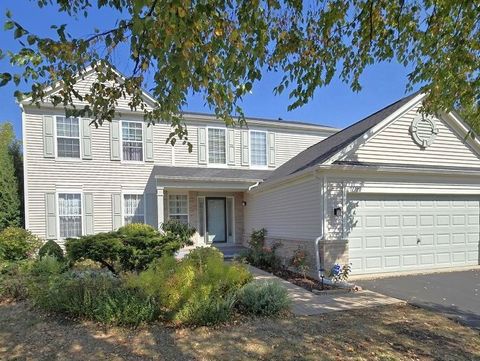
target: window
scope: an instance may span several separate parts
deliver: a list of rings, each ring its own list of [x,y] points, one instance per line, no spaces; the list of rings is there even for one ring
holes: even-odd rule
[[[137,223],[144,223],[144,204],[143,195],[139,194],[124,194],[123,210],[124,216],[124,224]]]
[[[60,238],[80,237],[82,234],[82,213],[81,194],[77,193],[59,193],[58,196],[59,222]]]
[[[265,132],[255,131],[251,131],[250,134],[251,159],[251,164],[255,166],[267,166],[267,141]]]
[[[80,158],[80,143],[79,118],[68,118],[61,116],[57,116],[56,119],[57,145],[57,157],[74,158]]]
[[[130,161],[143,161],[143,123],[137,122],[126,121],[122,121],[122,140],[123,156],[123,160]]]
[[[209,128],[208,131],[208,143],[209,163],[216,164],[226,164],[226,134],[225,129],[221,129]]]
[[[189,219],[188,218],[188,195],[169,195],[169,218],[172,219],[177,220],[183,223],[188,224]]]

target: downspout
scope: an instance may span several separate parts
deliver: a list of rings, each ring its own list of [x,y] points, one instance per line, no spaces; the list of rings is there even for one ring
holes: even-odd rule
[[[322,203],[322,214],[321,231],[319,236],[315,240],[315,248],[316,264],[318,279],[322,279],[323,268],[321,263],[320,250],[319,244],[325,239],[326,224],[325,213],[325,201],[326,188],[325,190],[327,180],[326,176],[321,177],[317,177],[316,170],[314,175],[317,179],[321,180],[321,187],[320,191]]]

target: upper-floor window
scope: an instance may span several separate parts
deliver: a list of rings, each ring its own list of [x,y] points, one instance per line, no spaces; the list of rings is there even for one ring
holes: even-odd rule
[[[80,141],[79,118],[74,118],[61,116],[57,116],[56,119],[57,147],[57,156],[64,158],[80,158]]]
[[[59,224],[60,238],[80,237],[82,234],[82,197],[80,193],[58,193]]]
[[[225,129],[209,128],[208,131],[208,155],[209,163],[214,164],[226,164],[226,133]]]
[[[188,224],[189,217],[188,214],[188,195],[174,195],[170,194],[169,197],[169,202],[168,206],[169,214],[169,218],[176,220],[182,223]]]
[[[256,166],[267,166],[267,133],[262,131],[250,131],[250,151],[251,165]]]
[[[122,121],[122,140],[123,160],[130,161],[143,161],[143,124],[140,122]]]
[[[139,194],[124,194],[123,205],[124,224],[137,223],[145,223],[144,208],[144,202],[143,195]]]

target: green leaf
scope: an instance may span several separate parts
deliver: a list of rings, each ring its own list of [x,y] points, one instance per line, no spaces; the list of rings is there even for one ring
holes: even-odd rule
[[[9,73],[3,73],[1,74],[0,75],[0,87],[5,86],[12,78],[11,74]]]
[[[6,21],[4,25],[4,30],[10,30],[14,28],[14,22],[12,21]]]

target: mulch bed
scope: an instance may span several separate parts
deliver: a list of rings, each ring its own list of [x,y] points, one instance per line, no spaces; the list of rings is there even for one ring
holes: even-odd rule
[[[273,272],[274,275],[283,279],[289,282],[305,289],[311,292],[314,290],[330,290],[338,288],[331,285],[324,284],[320,281],[308,276],[308,274],[305,279],[301,274],[297,273],[285,268]]]

